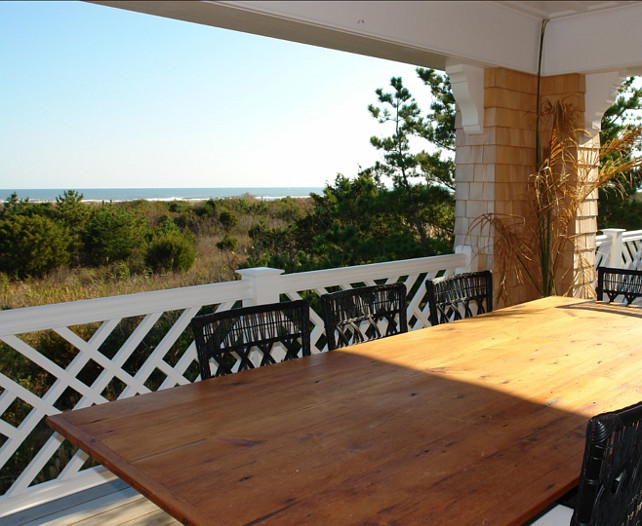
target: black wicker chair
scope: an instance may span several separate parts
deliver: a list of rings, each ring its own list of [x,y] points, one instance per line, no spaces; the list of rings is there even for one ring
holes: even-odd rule
[[[574,526],[623,525],[637,525],[642,523],[642,402],[619,410],[598,415],[588,421],[585,450],[574,509],[570,523]],[[569,524],[570,509],[559,505],[531,524],[538,526],[558,524]]]
[[[482,313],[491,312],[493,308],[492,295],[492,272],[487,270],[478,272],[459,274],[426,281],[430,313],[429,318],[431,325],[436,325],[459,319],[468,318]]]
[[[573,518],[573,524],[582,525],[612,524],[616,525],[639,524],[642,520],[642,402],[620,410],[599,415],[590,419],[587,428],[586,446],[578,488],[577,503]]]
[[[234,373],[234,365],[239,361],[238,371],[310,355],[309,304],[304,300],[293,301],[233,309],[194,317],[190,323],[194,335],[202,379]],[[211,369],[214,364],[216,368],[213,375]]]
[[[390,336],[408,331],[406,307],[406,286],[402,283],[389,284],[361,287],[324,294],[321,298],[328,349],[332,350],[358,343]]]
[[[605,296],[608,298],[609,302],[613,302],[621,295],[626,304],[630,304],[638,298],[642,297],[642,271],[636,270],[619,269],[606,267],[598,267],[598,282],[596,290],[598,300],[603,300]]]

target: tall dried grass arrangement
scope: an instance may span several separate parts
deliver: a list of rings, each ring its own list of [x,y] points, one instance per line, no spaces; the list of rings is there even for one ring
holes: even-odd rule
[[[574,224],[581,206],[599,188],[610,188],[619,193],[624,193],[632,171],[642,165],[642,159],[630,156],[633,147],[642,135],[642,127],[625,128],[619,136],[597,148],[592,146],[591,134],[577,126],[578,112],[573,104],[562,101],[551,102],[545,99],[541,107],[541,119],[550,129],[550,140],[538,158],[542,159],[536,171],[529,176],[527,195],[523,196],[526,203],[526,212],[523,216],[490,214],[481,215],[473,224],[473,228],[492,228],[494,232],[494,257],[500,298],[511,301],[506,279],[511,274],[515,275],[518,283],[530,283],[541,297],[559,294],[567,295],[574,284],[568,285],[568,275],[573,269],[562,263],[572,248],[575,237]],[[594,272],[591,263],[579,264],[583,272]]]

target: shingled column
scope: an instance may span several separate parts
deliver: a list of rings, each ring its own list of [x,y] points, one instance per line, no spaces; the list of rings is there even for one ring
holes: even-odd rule
[[[456,200],[455,245],[471,246],[474,256],[473,269],[493,268],[500,263],[494,256],[496,249],[493,228],[480,228],[479,216],[489,213],[505,217],[524,217],[530,213],[527,204],[528,178],[536,170],[536,142],[537,76],[500,68],[483,69],[483,89],[475,68],[472,76],[459,66],[447,68],[458,104],[456,164]],[[579,156],[599,146],[599,117],[608,105],[606,91],[617,89],[617,80],[590,78],[591,98],[586,95],[586,77],[580,74],[566,75],[543,78],[540,85],[541,98],[553,101],[560,99],[573,103],[579,112],[579,126],[585,125],[591,132],[578,152]],[[591,297],[592,288],[597,209],[597,196],[593,195],[580,209],[571,232],[574,236],[572,245],[564,258],[560,272],[565,277],[561,286],[575,296]],[[527,283],[518,283],[514,272],[507,272],[507,285],[511,295],[500,300],[499,305],[515,304],[539,297],[536,289]],[[477,105],[473,94],[483,90],[483,108],[477,95]],[[586,119],[586,100],[591,104],[591,115]],[[548,135],[544,129],[541,139],[548,140]],[[603,89],[610,82],[609,90]],[[475,117],[479,120],[475,128]],[[599,99],[600,103],[590,102]]]

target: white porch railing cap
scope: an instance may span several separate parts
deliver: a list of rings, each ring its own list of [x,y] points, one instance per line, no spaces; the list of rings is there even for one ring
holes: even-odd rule
[[[204,305],[238,300],[251,297],[253,291],[249,283],[241,281],[226,282],[109,297],[98,298],[57,304],[29,307],[0,311],[0,337],[10,335],[61,327],[72,324],[76,325],[159,312],[185,309],[197,304]]]
[[[286,271],[279,269],[267,267],[256,267],[253,268],[241,269],[235,271],[242,276],[262,276],[281,275]]]

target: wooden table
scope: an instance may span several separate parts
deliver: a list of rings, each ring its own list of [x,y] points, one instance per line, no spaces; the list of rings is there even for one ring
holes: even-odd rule
[[[485,315],[267,367],[53,416],[47,423],[175,517],[189,524],[362,525],[413,525],[520,524],[575,485],[580,471],[586,421],[595,414],[642,400],[642,309],[554,297],[531,302]]]

